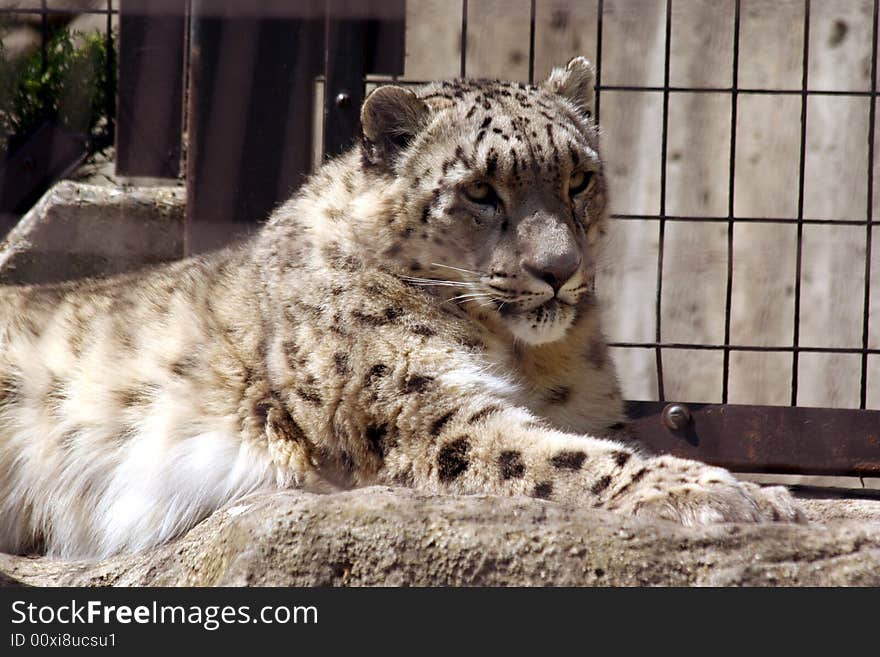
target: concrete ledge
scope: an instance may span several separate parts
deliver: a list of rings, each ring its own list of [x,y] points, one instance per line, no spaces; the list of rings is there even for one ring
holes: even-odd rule
[[[131,270],[149,264],[178,259],[183,256],[183,228],[185,205],[185,191],[180,187],[117,188],[64,181],[51,188],[0,244],[0,284],[26,284],[47,283],[92,276],[103,276]]]
[[[119,557],[98,563],[68,562],[0,555],[0,577],[32,585],[116,586],[121,585],[286,585],[295,586],[396,585],[429,586],[444,585],[810,585],[880,585],[880,500],[861,500],[857,513],[830,500],[805,500],[816,525],[729,525],[690,529],[667,523],[649,523],[602,511],[566,508],[539,500],[519,498],[425,496],[406,489],[374,488],[323,496],[292,491],[255,495],[217,512],[179,540],[145,553]]]

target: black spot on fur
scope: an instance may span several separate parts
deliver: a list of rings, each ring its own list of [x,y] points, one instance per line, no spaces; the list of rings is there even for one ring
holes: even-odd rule
[[[497,168],[498,158],[497,154],[493,149],[488,156],[486,166],[486,176],[492,176]]]
[[[366,427],[365,436],[367,440],[369,449],[380,458],[384,458],[386,451],[386,441],[388,430],[386,424],[380,425],[373,425]]]
[[[353,456],[348,452],[343,450],[340,454],[339,459],[340,464],[343,470],[349,474],[353,473],[356,469],[357,465]]]
[[[329,330],[339,335],[345,336],[348,335],[348,330],[347,332],[344,326],[344,321],[341,313],[336,313],[333,318],[333,322],[329,325]]]
[[[390,371],[387,365],[381,364],[374,364],[370,369],[365,376],[364,383],[365,386],[370,386],[378,379],[386,376]]]
[[[434,377],[422,375],[412,375],[405,380],[403,386],[403,392],[408,394],[425,392],[435,380]]]
[[[396,243],[387,248],[383,253],[386,257],[393,257],[400,253],[402,249],[402,245],[400,243]]]
[[[388,322],[392,322],[403,316],[404,312],[401,308],[397,307],[386,307],[383,314],[385,318]]]
[[[632,478],[630,482],[632,484],[638,483],[648,472],[650,470],[646,467],[638,471]]]
[[[434,93],[432,94],[426,95],[422,97],[422,100],[427,100],[437,98],[441,98],[449,100],[453,100],[453,95],[445,93]]]
[[[478,422],[492,414],[498,412],[502,410],[499,406],[492,405],[484,408],[476,412],[468,418],[468,424],[474,424]]]
[[[446,413],[435,420],[432,424],[430,430],[430,435],[435,437],[439,436],[445,426],[453,417],[457,413],[457,409]]]
[[[269,412],[275,405],[275,401],[268,399],[264,399],[255,403],[254,408],[254,414],[261,423],[265,423],[268,417]]]
[[[620,450],[612,453],[612,457],[618,467],[622,467],[628,462],[632,455],[631,453],[626,451]]]
[[[12,374],[0,375],[0,406],[16,403],[21,397],[22,382],[20,378]]]
[[[172,363],[170,369],[173,374],[180,377],[185,377],[191,373],[198,365],[198,359],[191,355],[180,358]]]
[[[608,426],[608,429],[614,431],[619,431],[624,429],[626,425],[622,422],[618,422]]]
[[[313,405],[319,406],[323,404],[323,400],[319,393],[315,390],[310,388],[298,387],[296,390],[296,394],[302,399]]]
[[[46,394],[47,405],[51,408],[56,408],[66,400],[66,388],[63,382],[58,378],[53,376]],[[2,391],[0,391],[0,395],[2,395]]]
[[[569,400],[571,393],[571,388],[567,386],[557,386],[549,389],[544,396],[544,400],[548,403],[557,405],[564,404]]]
[[[483,130],[489,127],[492,121],[492,117],[491,116],[487,116],[483,121],[480,126],[480,129]]]
[[[468,336],[463,336],[456,341],[464,347],[472,351],[481,351],[486,349],[485,344],[479,339]]]
[[[594,495],[598,495],[606,489],[610,484],[612,480],[610,476],[606,475],[596,481],[591,488],[591,491]]]
[[[125,407],[143,406],[152,402],[158,392],[159,388],[154,384],[143,384],[139,386],[133,386],[118,392],[117,396],[121,404]]]
[[[246,365],[242,365],[242,380],[245,386],[246,387],[250,386],[255,379],[255,375],[252,369]]]
[[[533,492],[533,496],[537,498],[544,499],[550,499],[553,492],[553,487],[551,482],[540,482],[535,485]]]
[[[342,352],[336,352],[334,355],[334,366],[337,373],[341,376],[347,376],[351,371],[348,355]]]
[[[393,477],[393,482],[399,486],[412,487],[414,483],[414,475],[411,466],[408,465],[404,470],[395,473]]]
[[[635,474],[630,481],[616,491],[612,497],[614,499],[620,496],[626,492],[629,488],[636,484],[647,474],[649,469],[646,467],[644,467]]]
[[[257,404],[256,410],[268,423],[268,430],[277,437],[283,440],[300,443],[304,444],[308,442],[305,434],[301,427],[293,418],[287,410],[276,400],[263,400]]]
[[[482,130],[478,132],[477,137],[475,141],[476,144],[478,144],[485,138],[486,132],[485,130]]]
[[[551,458],[551,463],[556,469],[565,470],[570,470],[575,471],[581,468],[586,458],[586,454],[584,452],[572,450],[567,450],[558,453]]]
[[[439,450],[437,459],[438,471],[438,477],[441,482],[446,483],[450,482],[462,474],[469,466],[467,455],[470,445],[467,437],[461,437],[447,444]]]
[[[415,324],[411,329],[413,333],[426,337],[433,337],[437,335],[436,330],[429,326],[422,324]]]
[[[430,204],[426,204],[422,209],[421,220],[424,223],[428,223],[431,208]]]
[[[383,326],[389,323],[389,318],[378,316],[365,313],[359,310],[352,311],[352,318],[358,323],[373,327]]]
[[[501,477],[504,480],[515,478],[521,478],[524,474],[526,469],[520,452],[511,450],[501,452],[499,456],[498,461]]]

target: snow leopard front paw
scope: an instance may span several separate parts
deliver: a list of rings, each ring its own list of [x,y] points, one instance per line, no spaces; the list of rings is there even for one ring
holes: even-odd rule
[[[806,516],[798,503],[784,487],[763,488],[755,484],[739,481],[728,471],[696,462],[667,456],[650,459],[631,469],[609,497],[609,507],[637,516],[669,520],[688,526],[693,526],[729,522],[761,522],[765,521],[806,522]]]

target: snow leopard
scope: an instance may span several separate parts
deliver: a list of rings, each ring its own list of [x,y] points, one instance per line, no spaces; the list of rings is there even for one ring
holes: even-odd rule
[[[803,521],[803,512],[787,490],[740,482],[724,469],[666,455],[653,455],[612,435],[625,419],[621,391],[602,330],[595,275],[609,221],[607,185],[593,116],[594,70],[579,56],[537,85],[495,80],[455,79],[419,86],[383,85],[367,95],[360,112],[361,134],[351,150],[327,162],[247,240],[223,250],[128,274],[48,285],[0,287],[0,550],[15,553],[42,552],[57,558],[97,558],[149,548],[180,535],[219,508],[252,492],[290,487],[323,493],[373,485],[413,487],[427,494],[529,496],[556,503],[695,525],[729,522]]]

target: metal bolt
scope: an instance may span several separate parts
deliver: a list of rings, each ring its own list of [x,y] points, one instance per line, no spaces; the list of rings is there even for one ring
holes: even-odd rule
[[[683,430],[691,423],[692,417],[690,410],[684,404],[669,404],[663,410],[661,416],[664,425],[669,429],[675,431]]]
[[[339,109],[348,107],[351,103],[351,97],[348,92],[342,91],[336,95],[335,100],[335,104]]]

